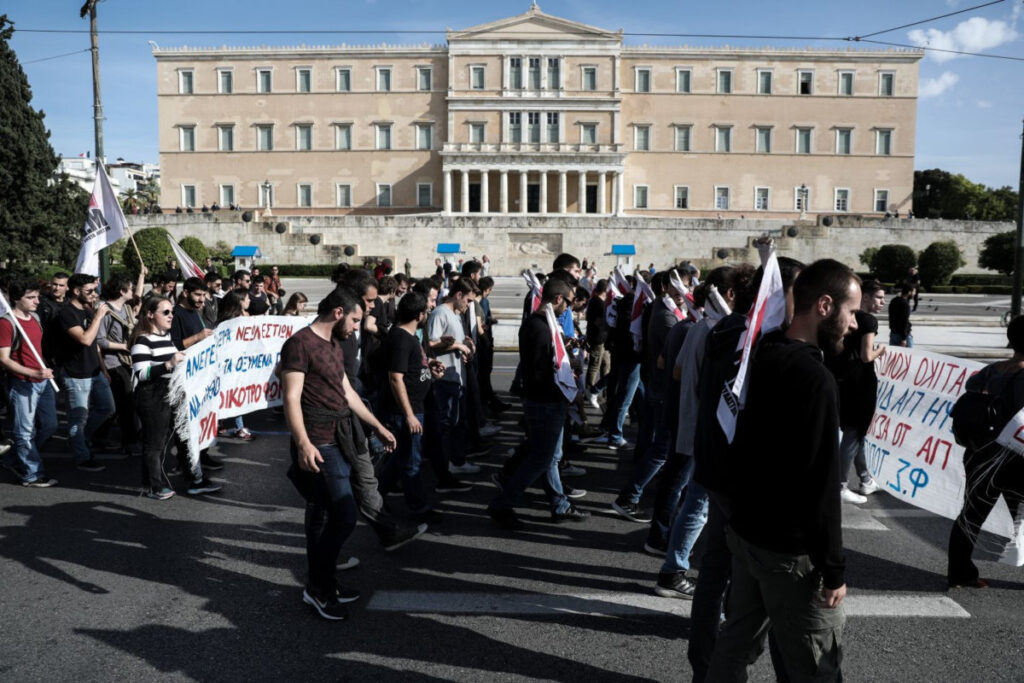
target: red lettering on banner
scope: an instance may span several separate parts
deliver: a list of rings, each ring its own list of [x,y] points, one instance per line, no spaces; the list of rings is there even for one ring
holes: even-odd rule
[[[912,426],[909,424],[901,422],[895,427],[892,444],[897,447],[902,447],[906,437],[912,430]]]
[[[244,407],[248,404],[258,403],[262,398],[264,394],[264,385],[256,384],[240,387],[235,387],[221,392],[219,410]]]
[[[910,367],[910,363],[909,356],[904,353],[894,352],[891,348],[889,352],[879,360],[880,364],[878,372],[878,377],[888,378],[894,381],[901,381],[905,379],[909,373]]]
[[[1021,426],[1015,433],[1013,437],[1017,442],[1024,444],[1024,436],[1021,435],[1024,434],[1024,426]]]
[[[207,416],[200,418],[200,430],[199,443],[201,444],[209,440],[211,440],[216,436],[217,424],[217,416],[215,412],[211,412]]]
[[[887,415],[879,413],[875,415],[875,420],[871,430],[875,438],[881,441],[885,441],[887,439],[891,420]]]
[[[952,443],[947,441],[930,435],[917,453],[915,457],[924,457],[926,464],[933,464],[937,455],[943,454],[943,461],[941,467],[944,471],[948,463],[950,453],[952,449]]]

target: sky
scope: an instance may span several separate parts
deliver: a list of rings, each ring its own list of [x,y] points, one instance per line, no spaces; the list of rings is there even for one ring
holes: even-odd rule
[[[162,46],[397,44],[443,44],[445,28],[460,29],[526,12],[530,0],[488,2],[473,0],[266,0],[102,0],[98,6],[105,147],[107,159],[158,162],[156,71],[149,40]],[[1022,120],[1024,116],[1024,0],[1006,0],[988,7],[875,36],[874,40],[1014,57],[1020,61],[931,52],[921,61],[915,169],[940,168],[993,187],[1017,186],[1020,171]],[[982,4],[987,0],[775,0],[717,0],[713,4],[697,0],[540,0],[543,12],[611,30],[624,29],[626,45],[846,47],[851,43],[810,39],[861,36]],[[93,149],[91,65],[87,19],[78,18],[83,0],[0,0],[0,12],[16,24],[12,43],[33,90],[33,107],[44,110],[54,150],[68,158]],[[665,33],[792,36],[796,38],[744,39],[639,36],[634,34]],[[364,30],[373,34],[240,34],[219,31]],[[70,29],[82,33],[34,33],[17,29]],[[211,34],[161,34],[160,30],[215,31]],[[130,34],[102,33],[114,29],[144,31]],[[414,35],[393,31],[425,31]]]

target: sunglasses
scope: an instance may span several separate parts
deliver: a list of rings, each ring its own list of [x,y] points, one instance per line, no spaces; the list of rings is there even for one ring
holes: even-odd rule
[[[170,316],[173,316],[173,310],[171,309],[167,309],[165,310],[160,310],[156,312],[159,314]]]

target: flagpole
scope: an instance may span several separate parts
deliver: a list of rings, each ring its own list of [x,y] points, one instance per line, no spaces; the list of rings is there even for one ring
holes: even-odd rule
[[[6,300],[1,292],[0,294],[0,304],[9,310],[9,317],[11,321],[23,338],[34,357],[43,369],[48,369],[45,363],[18,320],[13,308]],[[55,391],[59,393],[60,389],[52,376],[49,380]]]

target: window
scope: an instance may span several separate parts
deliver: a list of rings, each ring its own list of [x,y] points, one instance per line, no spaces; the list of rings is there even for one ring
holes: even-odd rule
[[[755,187],[755,210],[766,211],[770,209],[770,189],[767,187]]]
[[[302,93],[307,93],[311,92],[312,76],[312,72],[310,68],[300,68],[296,70],[297,86],[297,92]]]
[[[731,152],[731,127],[719,126],[715,128],[716,141],[715,146],[716,152]]]
[[[689,209],[689,186],[677,186],[674,188],[675,202],[675,209]]]
[[[556,90],[561,89],[560,76],[560,58],[548,58],[547,63],[547,85],[548,89]]]
[[[377,67],[377,91],[383,92],[387,92],[391,91],[391,67]]]
[[[854,89],[854,72],[850,71],[839,72],[839,85],[838,94],[842,96],[852,96]]]
[[[836,132],[836,154],[843,155],[850,155],[852,152],[852,129],[846,128],[839,128]]]
[[[347,184],[338,184],[336,187],[336,202],[338,207],[345,208],[351,207],[352,203],[351,185]]]
[[[812,128],[796,128],[796,154],[810,154],[812,147]]]
[[[313,185],[309,184],[299,184],[297,187],[297,200],[298,206],[307,208],[312,206]]]
[[[520,89],[523,87],[522,68],[522,59],[518,57],[511,57],[509,60],[509,87],[515,89]]]
[[[687,152],[691,151],[691,135],[692,127],[688,125],[684,126],[675,126],[675,151],[683,152]]]
[[[268,68],[257,69],[257,93],[268,93],[272,92],[272,70]]]
[[[528,88],[534,90],[541,90],[541,62],[540,58],[532,57],[528,59],[529,74],[528,72]]]
[[[261,207],[268,207],[273,205],[274,195],[274,191],[273,187],[267,187],[262,184],[258,185],[259,191],[259,201],[258,205]]]
[[[220,206],[227,207],[234,205],[235,201],[234,185],[220,185]]]
[[[195,151],[195,126],[181,126],[179,129],[179,150],[183,152],[191,152]]]
[[[229,69],[218,69],[218,92],[222,94],[231,94],[233,91],[233,71]]]
[[[392,186],[389,184],[377,184],[377,207],[388,207],[392,206]]]
[[[582,124],[581,129],[581,144],[597,144],[597,125],[591,123],[589,124]]]
[[[417,86],[419,91],[430,91],[432,88],[432,69],[428,67],[417,67]]]
[[[299,151],[312,151],[313,127],[311,124],[300,124],[296,126],[296,149]]]
[[[485,67],[478,65],[476,66],[472,66],[470,70],[471,89],[478,90],[483,90],[485,86]]]
[[[891,155],[892,151],[892,131],[890,130],[881,129],[876,131],[876,154],[881,155]]]
[[[773,72],[769,70],[758,70],[758,94],[767,95],[772,94],[773,88]]]
[[[647,93],[651,92],[651,70],[648,68],[638,68],[635,72],[635,91],[641,93]]]
[[[559,114],[555,112],[550,112],[546,114],[547,124],[547,142],[552,143],[556,143],[560,142],[559,118]]]
[[[351,124],[337,124],[335,132],[335,150],[352,150],[352,128]]]
[[[582,89],[585,91],[597,91],[597,68],[592,66],[587,67],[583,67],[582,76]]]
[[[692,74],[691,69],[688,68],[684,69],[680,68],[676,70],[676,92],[681,93],[691,93],[691,84]]]
[[[715,186],[715,208],[718,210],[728,210],[730,202],[730,191],[728,187],[723,187]]]
[[[470,129],[470,143],[481,143],[485,142],[485,123],[471,123],[469,127]]]
[[[218,147],[219,151],[233,151],[234,147],[233,138],[234,140],[234,125],[222,125],[218,127]]]
[[[772,131],[770,127],[758,127],[756,130],[756,153],[771,153],[771,133]]]
[[[892,97],[894,94],[894,88],[895,74],[892,72],[882,72],[879,76],[879,95],[883,97]]]
[[[427,208],[432,206],[432,185],[429,183],[417,183],[417,206],[420,207]]]
[[[422,150],[428,150],[432,149],[432,130],[433,126],[429,124],[417,124],[416,128],[417,149]]]
[[[336,90],[339,92],[347,92],[351,91],[351,68],[338,68],[336,71]]]
[[[834,210],[837,212],[847,212],[849,209],[849,200],[850,190],[843,188],[836,188],[835,191]]]
[[[802,185],[802,186],[794,188],[795,206],[796,211],[804,212],[810,209],[810,189]]]
[[[197,203],[197,194],[195,185],[181,185],[182,199],[182,204],[186,207],[196,207]]]
[[[885,189],[876,189],[874,192],[874,208],[875,212],[882,213],[888,211],[889,203],[889,191]]]
[[[801,95],[809,95],[813,94],[813,71],[806,70],[798,71],[798,87],[797,92]]]
[[[540,143],[540,114],[536,112],[527,112],[527,126],[528,142],[535,143]]]
[[[637,151],[650,151],[650,125],[637,125],[634,130],[634,149]]]
[[[194,90],[194,72],[191,70],[178,70],[178,90],[179,94],[193,94]]]
[[[522,142],[521,112],[509,112],[509,141],[515,143]]]
[[[256,125],[257,133],[257,151],[273,151],[273,125],[271,124]]]
[[[717,93],[722,94],[730,94],[732,91],[732,69],[717,69],[716,88]]]
[[[634,208],[639,209],[648,209],[648,203],[649,187],[646,185],[634,185]]]
[[[376,149],[381,150],[391,150],[391,134],[392,128],[391,124],[375,124],[376,134]]]

